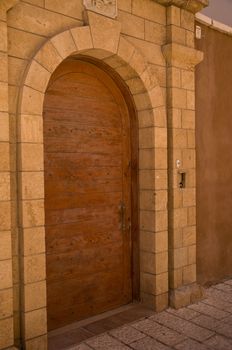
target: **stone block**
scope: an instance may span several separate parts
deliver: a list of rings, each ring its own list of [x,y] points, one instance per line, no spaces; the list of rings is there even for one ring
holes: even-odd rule
[[[11,208],[10,201],[3,201],[1,202],[0,203],[0,231],[10,230],[11,228]]]
[[[168,67],[167,70],[167,83],[169,87],[181,88],[181,70],[178,68],[172,67]]]
[[[8,260],[6,260],[0,261],[0,290],[10,288],[12,288],[13,281],[12,280],[12,260],[10,259]]]
[[[181,109],[174,108],[170,108],[169,110],[168,108],[168,126],[171,128],[181,128],[182,126],[181,113]]]
[[[32,199],[43,199],[44,197],[44,173],[42,172],[23,172],[20,174],[21,180],[21,199],[25,200]]]
[[[195,92],[191,91],[187,91],[187,109],[191,110],[195,110]]]
[[[139,49],[142,54],[146,57],[147,62],[157,65],[165,67],[166,65],[165,59],[162,53],[160,44],[159,46],[151,42],[149,42],[139,39],[131,37],[127,37],[127,40],[131,43],[138,49]]]
[[[173,228],[172,230],[172,234],[170,238],[169,239],[169,249],[172,249],[181,248],[183,244],[183,241],[182,228]]]
[[[193,246],[189,246],[188,249],[188,263],[189,265],[196,264],[196,245],[191,245]]]
[[[181,288],[175,289],[170,291],[169,302],[171,307],[177,309],[181,308],[190,304],[190,295],[189,291],[182,287]]]
[[[194,265],[185,266],[183,269],[183,283],[186,284],[194,283],[196,280],[196,264],[192,264]]]
[[[54,46],[58,52],[60,56],[64,59],[73,54],[77,52],[77,48],[74,42],[74,40],[69,30],[66,31],[61,33],[52,38],[51,41]]]
[[[21,151],[20,157],[21,165],[21,169],[19,170],[26,171],[42,171],[44,167],[44,161],[43,144],[23,143],[20,145]]]
[[[45,0],[45,9],[63,14],[69,17],[76,18],[80,20],[84,19],[83,18],[83,12],[84,8],[83,3],[82,1],[70,1],[64,6],[62,2],[59,1],[61,0]]]
[[[196,244],[196,226],[188,226],[184,228],[183,229],[183,246],[191,246]]]
[[[181,9],[181,27],[192,32],[194,32],[195,18],[194,14],[184,9]]]
[[[13,313],[13,295],[12,288],[8,289],[2,290],[0,290],[0,301],[1,299],[0,308],[0,319],[11,317]]]
[[[187,266],[188,262],[188,252],[187,248],[183,247],[185,248],[180,248],[174,249],[171,251],[169,264],[170,268],[174,269],[178,269],[184,267],[182,266]]]
[[[45,264],[46,266],[46,259],[45,254],[36,254],[38,255],[28,256],[23,258],[23,262],[24,270],[23,268],[24,277],[23,275],[24,283],[25,284],[31,283],[35,282],[44,281],[46,277]]]
[[[118,49],[117,55],[125,62],[129,62],[133,55],[135,50],[135,47],[127,40],[121,36],[120,37]]]
[[[158,148],[156,149],[155,150],[155,168],[160,170],[161,169],[167,169],[167,151],[166,149]]]
[[[165,26],[151,21],[145,20],[145,40],[148,41],[152,42],[158,45],[164,45],[166,41],[166,28]]]
[[[188,214],[187,208],[178,208],[173,210],[173,226],[174,228],[178,228],[187,226]]]
[[[30,115],[21,115],[20,118],[21,122],[20,123],[20,129],[19,133],[20,133],[19,137],[21,142],[30,143],[42,143],[43,141],[43,121],[42,116]]]
[[[126,85],[127,84],[132,95],[143,93],[147,90],[146,89],[143,82],[140,78],[136,77],[135,77],[131,79],[126,81]],[[107,58],[106,62],[108,60]],[[114,67],[116,68],[118,66]],[[111,63],[110,65],[112,66]],[[116,65],[116,61],[115,64]]]
[[[28,340],[26,340],[25,345],[27,350],[47,350],[48,344],[47,335],[43,335],[43,336]]]
[[[162,231],[166,231],[168,226],[167,217],[167,211],[165,210],[161,210],[163,211],[156,211],[155,220],[156,218],[155,225],[155,231],[157,232]]]
[[[147,272],[145,273],[155,274],[156,272],[156,255],[152,253],[148,252],[141,252],[140,257],[140,268],[141,272]]]
[[[22,208],[22,226],[25,228],[38,226],[42,226],[44,225],[45,215],[44,204],[44,200],[25,200],[21,202]]]
[[[155,195],[156,197],[156,193],[153,191],[141,191],[140,194],[140,208],[143,210],[155,210],[156,206],[155,204],[156,200]]]
[[[121,28],[121,24],[118,22],[109,18],[97,14],[90,11],[88,11],[88,21],[90,26],[93,42],[93,44],[94,48],[108,51],[112,53],[116,53],[118,48],[119,39]]]
[[[151,189],[149,190],[155,189],[160,190],[167,189],[167,172],[164,170],[160,170],[156,171],[152,170],[141,170],[140,173],[140,187],[142,190],[146,190]]]
[[[143,82],[145,89],[145,91],[149,91],[158,86],[159,86],[159,84],[155,67],[157,66],[150,64],[149,64],[143,72],[140,77],[142,82]]]
[[[183,168],[186,169],[194,169],[196,166],[196,157],[195,150],[188,149],[184,149],[183,152]]]
[[[158,148],[167,148],[167,129],[165,128],[160,128],[156,127],[154,130],[155,141],[155,145],[152,145]]]
[[[13,322],[13,317],[9,318],[8,318],[1,320],[0,321],[0,348],[2,349],[7,348],[11,346],[13,346],[14,342]]]
[[[172,132],[172,147],[175,148],[187,148],[187,134],[186,130],[180,129],[173,129]]]
[[[196,192],[195,188],[186,188],[183,192],[183,206],[186,207],[191,207],[196,205]]]
[[[151,127],[150,128],[148,127],[149,128],[144,128],[139,130],[139,147],[142,148],[154,148],[155,146],[155,128]]]
[[[38,254],[46,252],[45,251],[45,231],[44,227],[34,227],[30,228],[25,228],[23,231],[23,255],[25,256]]]
[[[50,72],[37,62],[38,61],[33,60],[30,65],[29,70],[26,77],[25,84],[26,85],[36,90],[43,92],[45,92],[46,89],[50,78],[51,76]]]
[[[182,268],[178,268],[180,269],[170,269],[169,275],[170,277],[169,281],[171,290],[172,289],[175,289],[181,287],[183,284],[183,277]]]
[[[11,259],[12,255],[11,238],[11,232],[9,231],[2,231],[4,232],[0,232],[0,260]]]
[[[176,108],[183,109],[187,107],[187,94],[186,90],[177,88],[169,88],[168,91],[167,98],[168,96],[168,105],[171,107]]]
[[[22,93],[21,110],[21,114],[28,115],[36,115],[41,116],[43,112],[43,110],[44,94],[29,87],[25,86],[24,87]]]
[[[169,6],[167,9],[167,25],[171,25],[180,26],[180,8],[179,8],[175,6]]]
[[[188,208],[188,225],[192,226],[196,225],[196,208],[195,206],[193,207]]]
[[[1,201],[5,201],[10,200],[10,174],[6,172],[0,172],[0,199]]]
[[[62,57],[59,55],[57,51],[53,45],[50,41],[47,41],[43,46],[38,52],[35,57],[35,60],[48,70],[48,71],[52,73],[58,66],[61,62],[62,61]]]
[[[32,32],[38,35],[50,37],[59,31],[60,32],[64,31],[67,28],[81,24],[81,21],[75,19],[73,15],[69,17],[57,13],[57,10],[53,11],[48,11],[43,8],[37,7],[35,10],[35,7],[29,4],[21,2],[17,7],[12,8],[10,12],[9,11],[8,22],[10,27],[13,27],[26,32]],[[36,10],[36,15],[34,14]]]
[[[155,268],[156,274],[160,274],[165,273],[168,271],[168,253],[169,252],[166,251],[162,252],[155,254]],[[166,289],[165,291],[167,291]]]
[[[195,89],[195,75],[194,71],[188,70],[181,70],[181,87],[185,89],[194,91]]]
[[[189,47],[194,48],[195,46],[195,33],[193,32],[191,32],[187,30],[185,31],[186,35],[186,45]]]
[[[47,333],[47,312],[45,308],[40,309],[24,313],[24,325],[25,339],[29,339],[33,338],[38,337]]]
[[[117,3],[118,9],[121,10],[128,12],[131,12],[132,10],[132,0],[126,0],[128,1],[122,0],[118,0]]]
[[[10,56],[13,56],[19,58],[25,59],[29,59],[34,55],[44,42],[45,41],[45,37],[22,31],[14,28],[8,27],[8,52]]]
[[[166,10],[164,6],[162,6],[151,0],[134,0],[133,3],[132,12],[136,15],[161,24],[165,25],[166,23]]]
[[[188,148],[190,148],[195,149],[196,147],[196,139],[195,130],[187,130],[187,136],[188,144]],[[192,186],[196,186],[194,185],[189,185]]]
[[[7,26],[6,22],[0,21],[0,51],[5,52],[7,52]]]
[[[139,38],[144,39],[145,33],[145,22],[143,18],[135,16],[130,13],[119,11],[118,16],[118,20],[121,24],[122,25],[121,29],[121,33],[131,36]]]
[[[6,113],[0,112],[0,142],[5,142],[9,141],[9,118],[8,113]]]
[[[40,282],[32,283],[24,286],[24,303],[23,307],[25,312],[26,312],[46,307],[46,281],[42,281]]]
[[[156,220],[155,212],[151,211],[140,210],[140,226],[141,230],[149,231],[151,232],[155,232],[155,218]]]
[[[0,52],[0,81],[3,82],[8,82],[8,76],[7,63],[8,65],[7,60],[7,54],[2,52]]]
[[[8,84],[4,82],[0,82],[0,111],[3,112],[7,112],[8,110]]]
[[[195,130],[195,112],[190,110],[182,110],[182,128],[187,129],[191,129]]]
[[[8,77],[10,86],[11,85],[19,86],[22,80],[24,74],[28,63],[26,60],[15,57],[8,57],[9,76]]]
[[[176,43],[181,45],[185,45],[186,39],[186,30],[180,27],[178,27],[174,25],[168,25],[167,28],[167,42],[170,43]]]
[[[93,44],[89,26],[82,26],[84,27],[73,28],[71,29],[71,33],[73,37],[75,43],[78,50],[81,51],[93,48]]]
[[[143,72],[147,69],[147,63],[143,55],[137,50],[135,50],[134,53],[131,58],[129,64],[132,69],[134,69],[138,76],[141,76]]]

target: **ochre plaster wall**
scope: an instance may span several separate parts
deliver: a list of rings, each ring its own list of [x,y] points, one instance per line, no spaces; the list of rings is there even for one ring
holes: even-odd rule
[[[232,100],[231,96],[232,86],[232,36],[227,35],[208,27],[201,25],[202,29],[202,39],[197,41],[197,48],[204,52],[204,61],[196,68],[196,134],[197,166],[197,277],[199,282],[205,284],[205,283],[216,282],[232,275],[232,217],[231,213],[232,203],[232,115]]]

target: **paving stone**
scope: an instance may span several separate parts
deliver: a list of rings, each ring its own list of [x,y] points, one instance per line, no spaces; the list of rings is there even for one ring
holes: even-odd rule
[[[84,344],[80,344],[80,345],[67,349],[70,350],[91,350],[91,349],[88,345]]]
[[[232,348],[232,341],[230,339],[217,335],[216,335],[212,337],[211,338],[204,342],[204,344],[212,348],[212,349],[221,350],[231,350]]]
[[[223,291],[212,288],[211,288],[207,290],[206,295],[209,297],[216,299],[222,300],[227,302],[231,304],[232,304],[232,300],[231,296],[227,293],[223,292]]]
[[[164,312],[150,317],[149,319],[152,320],[156,321],[168,327],[189,337],[199,341],[202,341],[207,339],[213,335],[213,332],[209,330],[205,329],[190,322],[179,318],[167,312]]]
[[[120,342],[115,339],[109,335],[107,334],[103,334],[103,335],[89,339],[90,340],[85,341],[86,344],[95,349],[104,350],[114,349],[115,350],[125,350],[129,348],[127,347]]]
[[[189,306],[190,309],[194,310],[203,314],[208,315],[215,318],[216,319],[220,320],[221,319],[228,317],[230,314],[227,312],[217,309],[214,307],[201,302],[194,304]]]
[[[177,309],[179,310],[171,309],[171,308],[166,311],[169,312],[177,316],[186,320],[190,320],[200,315],[200,313],[198,313],[198,312],[185,307],[186,308]]]
[[[232,286],[228,284],[227,284],[222,283],[218,284],[214,286],[213,287],[213,288],[224,291],[225,292],[232,293]]]
[[[167,346],[162,344],[154,339],[153,339],[149,337],[146,337],[142,339],[131,344],[130,345],[133,349],[140,350],[167,350],[171,349],[171,348]]]
[[[232,326],[229,324],[223,324],[219,326],[216,330],[216,332],[227,337],[232,338]]]
[[[223,323],[228,324],[232,326],[232,315],[227,318],[222,320]]]
[[[228,284],[232,286],[232,280],[227,280],[229,281],[225,281],[225,284]]]
[[[138,340],[145,337],[145,335],[134,328],[129,326],[125,326],[120,328],[119,328],[109,332],[112,336],[118,339],[124,343],[127,344],[129,344]]]
[[[200,326],[208,329],[213,330],[219,326],[221,322],[220,321],[208,316],[204,315],[200,315],[200,316],[195,318],[192,320],[191,321],[196,324]]]
[[[175,346],[175,349],[180,350],[209,350],[210,348],[206,345],[203,344],[190,339],[188,339],[182,343]]]
[[[157,323],[149,320],[144,320],[133,325],[135,328],[141,331],[159,341],[169,346],[172,346],[179,343],[185,339],[187,337],[185,337],[181,334]]]
[[[210,305],[218,309],[232,313],[232,305],[227,302],[223,300],[221,300],[218,298],[208,298],[202,301],[202,302],[206,304]]]

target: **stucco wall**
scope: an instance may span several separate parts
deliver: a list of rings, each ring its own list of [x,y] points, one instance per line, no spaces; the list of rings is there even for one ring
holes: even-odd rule
[[[200,63],[196,70],[196,132],[197,164],[197,276],[200,283],[215,282],[232,275],[232,217],[231,213],[232,203],[232,164],[231,160],[232,156],[231,150],[232,146],[232,100],[231,96],[232,86],[232,36],[227,35],[208,27],[201,25],[202,29],[202,39],[197,41],[197,48],[203,51],[205,56],[204,61]]]

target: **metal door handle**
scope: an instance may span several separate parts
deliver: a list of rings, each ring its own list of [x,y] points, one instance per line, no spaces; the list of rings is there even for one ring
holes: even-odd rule
[[[121,230],[124,231],[126,230],[125,216],[125,212],[126,208],[124,203],[122,200],[119,205],[120,222],[121,224]]]

